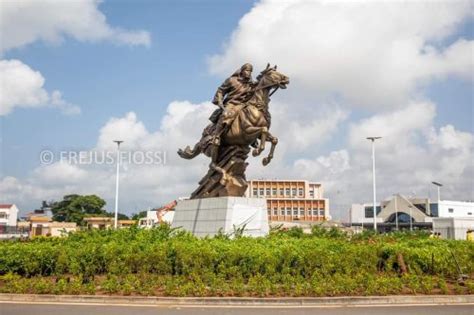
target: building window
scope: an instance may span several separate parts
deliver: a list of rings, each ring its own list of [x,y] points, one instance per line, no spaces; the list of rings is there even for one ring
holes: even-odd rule
[[[314,209],[312,210],[313,216],[317,216],[318,214],[318,210],[316,209]]]
[[[258,189],[257,188],[253,188],[253,196],[258,196]]]
[[[284,216],[285,214],[285,209],[282,207],[280,211],[281,211],[281,215]]]
[[[264,188],[260,188],[259,193],[260,191],[260,196],[264,196]]]
[[[299,188],[298,191],[299,196],[302,197],[303,197],[303,188]]]
[[[272,190],[272,195],[275,196],[277,195],[277,190],[278,189],[274,188]]]
[[[292,191],[292,196],[296,196],[297,192],[296,188],[293,188]]]
[[[472,215],[472,212],[469,212],[466,214],[471,215]]]
[[[314,198],[314,190],[310,190],[309,194],[311,198]]]
[[[279,194],[280,196],[284,196],[284,189],[282,188],[280,188],[280,193]]]
[[[454,211],[454,209],[452,208],[448,208],[448,212],[451,213],[455,212]]]
[[[373,208],[372,206],[369,206],[365,207],[365,218],[373,218]],[[380,206],[376,206],[377,215],[381,212],[381,208]]]
[[[275,207],[273,210],[274,216],[277,216],[278,214],[278,209]]]
[[[320,210],[319,212],[320,216],[324,216],[324,210]]]
[[[286,196],[290,196],[290,188],[286,188],[285,193]]]
[[[0,219],[8,219],[7,213],[4,212],[0,212]]]
[[[304,216],[304,208],[300,208],[300,216]]]
[[[297,208],[293,208],[293,214],[294,216],[298,216],[298,209]]]
[[[271,210],[267,210],[268,216],[271,216]]]
[[[271,190],[272,189],[268,188],[266,190],[266,196],[270,196],[271,194]]]
[[[291,216],[291,209],[292,208],[288,207],[286,209],[286,214],[287,216]]]

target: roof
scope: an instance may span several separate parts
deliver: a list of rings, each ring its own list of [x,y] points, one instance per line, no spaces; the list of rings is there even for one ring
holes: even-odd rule
[[[77,224],[74,222],[61,222],[53,221],[55,222],[51,222],[50,227],[61,228],[73,228],[77,227]]]
[[[32,221],[39,222],[50,222],[51,220],[51,218],[50,217],[42,216],[31,216],[29,219],[29,221],[34,222]]]
[[[0,209],[8,209],[12,207],[14,205],[12,204],[0,204]]]
[[[124,224],[134,224],[138,221],[134,220],[118,220],[119,223]]]
[[[86,217],[85,216],[84,221],[112,221],[112,218],[110,217],[104,217],[99,216],[95,217]]]

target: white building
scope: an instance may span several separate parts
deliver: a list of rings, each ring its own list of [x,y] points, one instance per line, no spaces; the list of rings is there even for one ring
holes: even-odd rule
[[[400,194],[397,194],[383,201],[376,205],[377,215],[377,224],[381,230],[391,230],[396,227],[403,228],[411,227],[431,229],[434,218],[474,218],[474,202],[456,201],[442,200],[438,203],[433,203],[427,198],[412,197],[408,198]],[[352,204],[350,211],[350,222],[352,226],[373,227],[373,207],[371,202],[365,204]]]
[[[462,218],[458,217],[446,217],[444,218],[433,218],[433,233],[439,234],[440,238],[446,239],[467,240],[468,238],[468,233],[472,233],[474,230],[474,217],[466,217]]]
[[[147,216],[144,218],[139,219],[139,221],[138,226],[144,228],[150,228],[157,224],[158,224],[158,220],[157,211],[155,210],[148,210],[147,212]]]
[[[147,211],[147,216],[140,219],[138,225],[144,228],[150,228],[160,223],[166,223],[171,224],[173,220],[175,212],[174,209],[177,205],[177,201],[173,199],[173,201],[160,208],[156,209],[152,209]]]
[[[432,204],[437,206],[437,216],[441,218],[455,218],[470,217],[474,218],[474,202],[458,201],[442,200],[437,204]]]
[[[19,211],[15,204],[0,204],[0,226],[16,226],[17,224],[17,220]]]

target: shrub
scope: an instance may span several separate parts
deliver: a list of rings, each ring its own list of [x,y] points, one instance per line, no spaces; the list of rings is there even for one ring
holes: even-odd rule
[[[455,292],[473,293],[473,284],[468,281],[464,287],[454,287],[449,284],[460,276],[454,256],[460,266],[461,272],[472,276],[474,272],[474,243],[465,241],[449,241],[429,238],[423,233],[396,233],[380,235],[369,232],[358,235],[350,236],[335,229],[325,229],[319,226],[313,227],[311,234],[304,234],[301,229],[295,228],[285,231],[273,231],[268,237],[260,238],[238,237],[231,239],[224,235],[199,239],[186,232],[172,229],[167,224],[148,230],[133,228],[120,230],[86,231],[73,234],[66,238],[38,238],[28,241],[0,242],[0,291],[16,293],[90,294],[97,292],[108,294],[176,295],[261,296],[287,295],[300,296],[395,294],[406,292],[430,294],[437,290],[444,294]]]

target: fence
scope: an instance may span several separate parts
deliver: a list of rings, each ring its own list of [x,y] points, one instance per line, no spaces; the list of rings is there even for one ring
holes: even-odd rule
[[[4,225],[0,225],[0,239],[7,239],[24,238],[29,236],[30,228],[28,227],[8,226]]]

